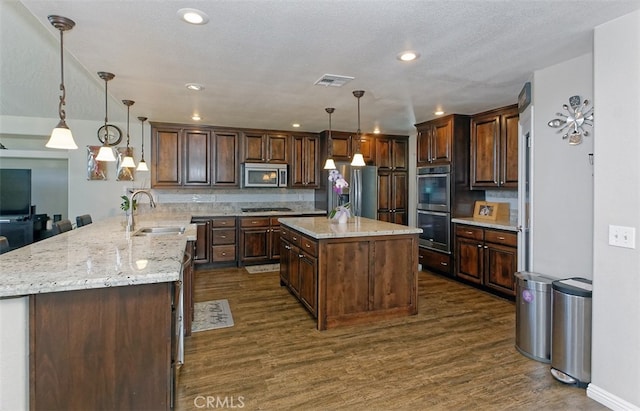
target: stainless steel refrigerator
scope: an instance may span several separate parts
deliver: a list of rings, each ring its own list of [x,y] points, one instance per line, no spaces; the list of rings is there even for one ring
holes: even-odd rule
[[[353,215],[360,216],[373,219],[377,219],[377,215],[378,203],[377,205],[378,193],[377,166],[352,167],[348,162],[336,162],[336,168],[344,177],[349,184],[348,195],[344,195],[340,198],[332,192],[332,188],[329,182],[326,189],[327,207],[327,211],[331,210],[347,201],[351,203],[351,211]]]

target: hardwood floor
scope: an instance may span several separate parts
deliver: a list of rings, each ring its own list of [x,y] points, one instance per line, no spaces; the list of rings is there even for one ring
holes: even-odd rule
[[[374,324],[321,331],[315,330],[315,321],[284,287],[280,287],[277,273],[248,274],[244,269],[231,268],[196,272],[195,301],[228,299],[235,324],[230,328],[195,333],[185,341],[185,364],[180,371],[176,410],[235,408],[251,410],[452,410],[602,410],[606,408],[586,397],[586,390],[564,385],[551,378],[548,365],[524,357],[514,349],[515,310],[513,303],[445,278],[424,272],[419,276],[419,311],[417,315]]]

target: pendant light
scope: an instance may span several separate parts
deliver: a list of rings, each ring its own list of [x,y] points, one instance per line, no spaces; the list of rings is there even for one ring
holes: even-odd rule
[[[354,90],[353,95],[357,98],[358,104],[358,127],[356,135],[356,148],[354,156],[352,160],[351,165],[357,167],[366,166],[363,156],[360,152],[360,141],[361,137],[360,120],[360,98],[366,93],[362,90]]]
[[[103,127],[98,130],[98,138],[103,142],[103,146],[100,149],[96,158],[97,161],[104,161],[113,162],[117,160],[109,143],[110,137],[110,127],[114,127],[108,124],[108,94],[107,87],[108,81],[112,80],[115,76],[114,74],[106,72],[98,72],[99,77],[104,80],[105,84],[105,123]],[[103,137],[101,140],[101,130],[103,133]]]
[[[333,159],[332,158],[332,133],[331,116],[335,109],[336,108],[325,108],[325,110],[329,115],[329,124],[328,147],[328,156],[324,165],[324,170],[332,170],[337,168]]]
[[[139,119],[141,121],[142,139],[141,154],[142,154],[140,162],[138,164],[137,171],[149,171],[148,167],[144,159],[144,123],[147,119],[147,117],[138,117],[138,121]]]
[[[64,62],[63,57],[64,53],[63,46],[63,32],[71,29],[75,26],[75,22],[65,17],[53,15],[47,16],[51,24],[60,31],[61,80],[60,87],[61,95],[59,98],[59,109],[58,107],[60,121],[53,130],[49,139],[45,146],[48,148],[63,149],[77,149],[78,147],[73,138],[72,134],[65,121],[66,115],[64,107],[65,105],[66,92],[64,84]]]
[[[129,146],[130,141],[129,126],[130,112],[130,108],[135,102],[131,100],[122,100],[123,104],[127,105],[127,139],[126,152],[120,167],[135,168],[136,166],[134,160],[131,154],[131,150]]]

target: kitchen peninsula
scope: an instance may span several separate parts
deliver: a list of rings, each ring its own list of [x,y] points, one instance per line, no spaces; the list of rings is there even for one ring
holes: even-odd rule
[[[281,228],[281,244],[280,283],[292,292],[317,320],[317,329],[322,330],[342,326],[383,320],[401,316],[417,314],[418,236],[422,229],[354,216],[345,224],[338,224],[324,217],[303,217],[298,218],[280,218]]]
[[[161,215],[151,214],[137,220],[138,228],[161,227],[162,234],[151,234],[140,231],[129,233],[124,229],[122,217],[104,220],[51,237],[0,256],[0,319],[2,323],[2,338],[0,346],[0,381],[3,403],[18,409],[170,409],[177,367],[179,332],[178,302],[185,252],[195,239],[195,226],[190,224],[191,216]],[[174,228],[185,228],[174,233]]]

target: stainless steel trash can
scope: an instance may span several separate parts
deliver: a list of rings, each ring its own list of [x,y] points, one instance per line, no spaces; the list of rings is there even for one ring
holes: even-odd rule
[[[518,351],[529,358],[546,363],[550,363],[551,335],[551,285],[555,279],[535,273],[523,271],[515,273],[516,283],[516,331],[515,346]]]
[[[586,387],[591,378],[592,285],[592,281],[582,278],[571,278],[562,280],[557,280],[552,283],[552,321],[551,374],[560,381],[568,384],[572,384],[582,387]]]

